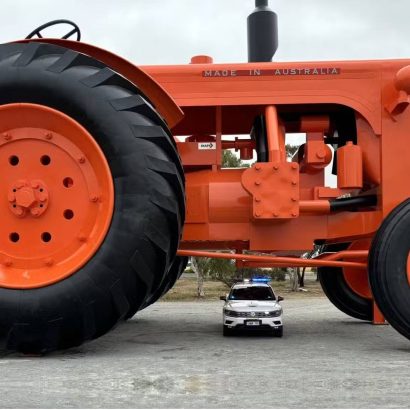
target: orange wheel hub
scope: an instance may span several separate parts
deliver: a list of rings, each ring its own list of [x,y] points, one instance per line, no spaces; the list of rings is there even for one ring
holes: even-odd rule
[[[1,217],[0,240],[0,287],[25,289],[43,287],[62,280],[75,272],[91,259],[104,240],[111,222],[114,205],[114,191],[111,173],[105,156],[91,135],[79,124],[71,118],[60,112],[44,106],[32,104],[9,104],[0,106],[0,166],[2,171],[0,181],[0,213]]]

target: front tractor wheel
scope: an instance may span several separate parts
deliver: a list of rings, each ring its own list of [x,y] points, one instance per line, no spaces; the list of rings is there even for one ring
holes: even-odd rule
[[[8,348],[33,353],[74,346],[102,335],[124,318],[129,317],[171,286],[178,275],[181,262],[175,258],[185,213],[183,172],[173,139],[162,120],[135,86],[96,60],[64,48],[40,43],[0,45],[0,165],[1,169],[0,190],[0,332],[4,335]]]
[[[399,332],[410,340],[410,234],[410,198],[401,204],[392,211],[383,222],[373,240],[369,255],[369,275],[370,283],[375,300],[380,310],[388,322]]]
[[[373,317],[373,308],[372,297],[368,282],[367,272],[356,269],[352,269],[321,267],[318,270],[318,277],[322,288],[325,294],[334,306],[344,313],[354,318],[366,321],[372,321]],[[334,244],[326,246],[325,252],[335,252],[347,249],[356,249],[354,244]],[[364,244],[357,241],[358,249],[362,249]]]

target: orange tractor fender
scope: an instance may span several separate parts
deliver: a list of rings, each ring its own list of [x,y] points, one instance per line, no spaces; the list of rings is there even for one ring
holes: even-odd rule
[[[123,58],[113,53],[98,47],[83,42],[52,38],[42,38],[38,39],[21,40],[16,42],[22,43],[31,42],[37,42],[53,44],[73,50],[87,55],[103,63],[127,79],[140,89],[144,95],[149,97],[150,101],[165,120],[169,128],[172,128],[180,122],[184,116],[183,112],[173,99],[161,85],[142,69]]]

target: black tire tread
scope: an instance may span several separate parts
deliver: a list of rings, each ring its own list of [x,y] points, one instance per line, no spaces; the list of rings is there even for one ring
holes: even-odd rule
[[[410,199],[407,199],[391,211],[389,215],[385,218],[372,241],[368,260],[370,276],[369,277],[371,287],[377,305],[387,321],[400,333],[410,340],[410,311],[408,302],[410,294],[410,286],[405,275],[394,265],[397,260],[403,259],[404,270],[408,254],[401,255],[396,243],[394,243],[394,234],[401,230],[405,230],[405,235],[407,238],[410,221]],[[407,219],[407,224],[403,224],[403,219]]]
[[[318,270],[318,277],[322,288],[325,294],[334,306],[347,315],[360,320],[369,321],[373,320],[373,305],[372,301],[357,294],[349,287],[344,277],[342,268],[319,267]],[[335,244],[333,245],[328,245],[325,249],[325,251],[338,251],[347,249],[348,244]]]

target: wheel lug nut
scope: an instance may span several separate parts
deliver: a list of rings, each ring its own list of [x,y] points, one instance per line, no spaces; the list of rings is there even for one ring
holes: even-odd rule
[[[91,202],[97,202],[99,198],[98,196],[92,196],[90,199]]]
[[[12,266],[12,261],[10,259],[6,259],[4,262],[4,264],[7,268],[8,267]]]
[[[47,133],[46,132],[45,137],[47,140],[51,140],[53,138],[53,134],[51,133]]]
[[[39,214],[39,210],[35,208],[31,210],[30,213],[34,216],[38,216]]]
[[[54,260],[50,258],[47,258],[45,261],[46,266],[52,266],[54,264]]]
[[[80,242],[85,242],[87,241],[87,237],[84,235],[80,235],[79,234],[78,239]]]
[[[80,156],[78,159],[78,162],[82,164],[85,163],[86,160],[84,156]]]
[[[10,138],[12,138],[10,134],[6,133],[3,134],[4,139],[8,141],[12,139]]]

